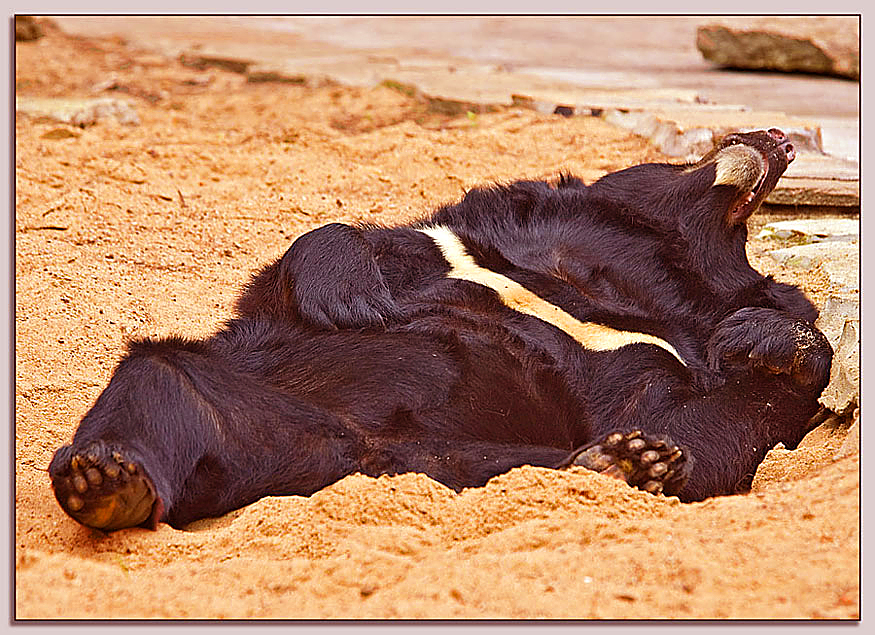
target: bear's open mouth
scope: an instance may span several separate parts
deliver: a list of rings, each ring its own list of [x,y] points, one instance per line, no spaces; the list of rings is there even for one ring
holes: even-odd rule
[[[769,192],[763,192],[766,178],[770,171],[770,162],[768,157],[764,155],[764,168],[759,179],[751,191],[745,196],[741,200],[731,211],[732,216],[736,218],[746,218],[750,216]]]

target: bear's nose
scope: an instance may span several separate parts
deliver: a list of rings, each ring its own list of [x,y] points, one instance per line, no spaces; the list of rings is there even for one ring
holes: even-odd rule
[[[776,128],[772,128],[767,131],[770,137],[772,137],[777,143],[779,147],[783,149],[786,155],[788,164],[794,160],[796,155],[795,148],[790,142],[789,137],[781,130]]]
[[[775,128],[768,129],[768,134],[779,143],[787,140],[787,136],[784,132],[779,129]]]

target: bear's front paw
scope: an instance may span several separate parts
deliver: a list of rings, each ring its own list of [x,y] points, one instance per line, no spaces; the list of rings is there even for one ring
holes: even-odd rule
[[[807,391],[821,391],[828,383],[833,351],[825,336],[810,323],[779,311],[765,308],[748,307],[739,310],[723,320],[712,335],[708,345],[708,359],[711,369],[719,372],[737,368],[756,368],[771,374],[784,374],[790,377],[796,385]]]

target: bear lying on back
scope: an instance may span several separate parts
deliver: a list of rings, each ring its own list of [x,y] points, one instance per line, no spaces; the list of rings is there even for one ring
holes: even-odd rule
[[[728,135],[703,159],[692,165],[644,164],[610,174],[588,186],[570,176],[555,185],[531,181],[473,191],[419,223],[391,228],[330,224],[299,237],[284,256],[255,275],[237,302],[237,317],[209,339],[193,340],[177,337],[133,342],[103,393],[82,420],[71,444],[58,449],[49,468],[55,495],[66,512],[82,524],[105,530],[166,522],[178,527],[203,517],[218,516],[268,495],[308,495],[347,475],[421,472],[455,489],[482,485],[491,477],[525,464],[559,469],[578,464],[622,479],[649,492],[676,495],[686,501],[746,490],[765,453],[779,441],[792,448],[805,433],[829,374],[832,349],[813,323],[818,313],[800,290],[757,273],[745,258],[746,220],[772,190],[795,153],[781,130]]]

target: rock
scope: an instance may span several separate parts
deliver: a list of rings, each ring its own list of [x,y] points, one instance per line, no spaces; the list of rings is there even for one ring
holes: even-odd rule
[[[860,355],[859,351],[860,317],[859,294],[847,293],[832,296],[828,299],[815,324],[825,335],[834,349],[834,354],[829,383],[821,395],[820,403],[834,412],[844,416],[849,416],[860,403]]]
[[[85,127],[95,124],[101,118],[113,117],[120,123],[124,125],[140,125],[140,119],[136,112],[126,102],[116,99],[103,99],[97,101],[74,113],[71,119],[71,123],[76,126]]]
[[[836,284],[849,289],[859,289],[859,243],[853,239],[846,241],[829,241],[806,244],[769,251],[768,255],[774,260],[783,266],[804,269],[810,269],[824,264],[824,270]]]
[[[734,68],[822,74],[860,80],[859,20],[855,17],[793,18],[775,16],[761,19],[734,19],[724,20],[699,27],[697,34],[697,47],[706,59],[725,67]]]
[[[821,271],[826,274],[833,286],[834,291],[848,292],[859,294],[860,281],[859,280],[860,260],[859,245],[851,251],[846,253],[847,258],[825,260],[821,265]]]
[[[709,127],[695,127],[685,130],[675,121],[644,111],[631,111],[623,109],[607,109],[601,117],[608,122],[627,129],[637,135],[647,138],[664,154],[689,160],[703,156],[713,147],[716,135]]]
[[[308,77],[301,73],[293,72],[289,72],[270,66],[259,65],[247,69],[246,74],[247,82],[252,83],[278,83],[297,84],[304,85],[308,83]]]
[[[607,121],[647,138],[666,154],[689,160],[696,160],[711,149],[715,140],[731,132],[777,127],[787,133],[799,153],[803,152],[822,153],[820,129],[815,123],[780,113],[748,111],[742,107],[716,106],[701,104],[667,106],[652,104],[641,108],[622,107],[605,109],[601,116]]]
[[[45,32],[40,23],[33,16],[15,16],[15,42],[36,40],[44,36]]]
[[[840,459],[860,453],[860,408],[854,410],[853,423],[849,429],[844,441],[839,449],[835,452],[834,459]]]
[[[803,244],[828,241],[842,241],[859,240],[859,220],[851,219],[827,218],[823,219],[798,219],[769,223],[758,233],[757,238],[764,239],[787,240],[797,244]]]
[[[254,64],[254,60],[239,58],[232,55],[231,56],[217,55],[188,51],[183,53],[179,57],[180,63],[185,66],[202,70],[213,67],[237,73],[245,74],[250,66]]]
[[[822,331],[835,350],[844,329],[845,323],[849,321],[860,322],[859,293],[845,293],[840,295],[833,295],[828,298],[816,322],[818,329]]]
[[[767,199],[768,204],[777,205],[796,206],[800,205],[842,208],[841,212],[859,213],[859,198],[860,180],[859,162],[828,155],[818,151],[808,152],[798,152],[796,159],[789,167],[780,180],[778,186]]]
[[[833,345],[835,350],[830,376],[830,381],[820,398],[820,403],[834,412],[843,415],[850,414],[860,404],[860,365],[859,342],[859,320],[847,320],[845,324],[838,342]]]
[[[766,200],[766,204],[792,207],[805,206],[825,209],[837,213],[860,214],[860,191],[859,180],[839,180],[829,177],[819,177],[795,176],[786,174],[781,179],[775,189]]]
[[[45,117],[52,120],[81,127],[86,127],[94,124],[100,119],[112,117],[124,125],[140,125],[140,120],[135,110],[125,101],[113,98],[80,99],[70,98],[36,98],[22,97],[16,99],[16,112],[37,117]]]

